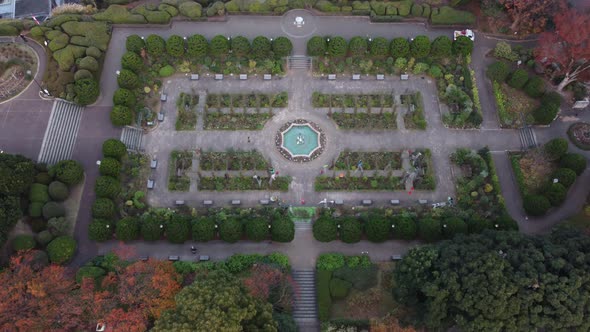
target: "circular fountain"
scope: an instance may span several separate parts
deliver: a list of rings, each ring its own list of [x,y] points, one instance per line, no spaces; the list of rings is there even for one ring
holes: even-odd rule
[[[286,123],[281,127],[276,136],[276,145],[282,155],[288,160],[298,162],[305,162],[313,160],[322,153],[325,146],[326,140],[325,135],[319,127],[315,123],[301,119]]]

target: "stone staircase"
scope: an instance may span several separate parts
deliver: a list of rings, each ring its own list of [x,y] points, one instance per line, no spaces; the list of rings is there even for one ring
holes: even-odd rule
[[[312,229],[313,225],[313,224],[311,221],[307,222],[299,221],[298,221],[294,222],[294,223],[296,231],[298,229]]]
[[[535,133],[533,128],[529,126],[525,126],[527,127],[520,128],[519,131],[519,136],[521,144],[521,149],[524,151],[532,148],[536,148],[538,145]]]
[[[316,293],[315,270],[293,270],[292,273],[293,278],[298,287],[298,294],[296,298],[294,306],[293,317],[299,328],[299,332],[315,332],[319,331],[319,326],[316,299]]]
[[[52,165],[62,160],[71,159],[72,153],[75,145],[84,107],[59,99],[54,101],[53,107],[51,113],[38,158],[38,162]]]
[[[302,69],[309,70],[311,67],[312,59],[311,57],[303,56],[290,56],[288,59],[288,65],[289,69]]]
[[[143,134],[143,129],[130,126],[125,126],[122,131],[120,140],[125,144],[128,150],[137,152],[140,151]]]

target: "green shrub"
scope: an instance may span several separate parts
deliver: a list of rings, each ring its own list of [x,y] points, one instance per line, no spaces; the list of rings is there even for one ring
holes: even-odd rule
[[[380,216],[370,216],[366,222],[365,226],[365,230],[368,240],[372,242],[382,242],[390,239],[391,235],[391,229],[392,229],[390,221]]]
[[[447,238],[451,238],[458,234],[465,234],[469,231],[467,225],[464,220],[458,217],[449,217],[444,220],[443,225],[443,235]]]
[[[466,11],[457,10],[447,6],[442,6],[444,7],[439,8],[438,13],[433,12],[431,15],[431,23],[435,25],[469,25],[474,24],[476,19],[474,14]]]
[[[183,243],[190,238],[191,229],[190,218],[187,216],[178,214],[174,214],[170,220],[166,225],[166,236],[169,242],[176,243]]]
[[[49,243],[47,247],[47,252],[49,256],[50,261],[55,264],[63,264],[68,262],[73,257],[77,247],[76,241],[70,236],[61,236],[56,238]]]
[[[67,45],[66,47],[57,51],[53,52],[53,57],[58,64],[61,71],[69,71],[75,63],[75,59],[81,57],[84,53],[84,47],[72,45]]]
[[[498,61],[488,66],[486,73],[487,76],[493,81],[500,82],[500,83],[505,81],[509,74],[509,68],[507,64],[501,61]]]
[[[240,57],[248,55],[250,53],[251,49],[250,43],[248,39],[242,36],[236,36],[231,39],[231,47],[232,53],[236,56]]]
[[[571,169],[567,168],[559,168],[552,174],[551,179],[558,179],[558,182],[562,184],[565,188],[569,188],[575,181],[576,177],[577,177],[576,172]]]
[[[146,47],[145,45],[145,41],[138,35],[134,34],[127,37],[126,42],[126,47],[127,51],[133,52],[137,54],[138,55],[140,55],[142,50]]]
[[[270,53],[272,49],[272,45],[270,41],[267,37],[261,36],[259,36],[253,39],[251,48],[252,54],[256,59],[266,59],[270,57]]]
[[[110,114],[110,119],[112,124],[116,126],[122,126],[131,125],[134,119],[134,115],[131,109],[127,107],[119,105],[115,105],[112,110]]]
[[[176,35],[171,35],[166,42],[166,50],[169,55],[176,58],[179,58],[183,56],[185,51],[185,43],[184,39],[180,36]]]
[[[241,222],[235,218],[229,218],[219,222],[219,235],[222,240],[229,243],[234,243],[238,241],[242,237],[243,231],[243,227]]]
[[[373,39],[372,39],[369,45],[369,51],[371,56],[376,57],[386,57],[389,53],[389,41],[386,39],[382,37],[377,37]]]
[[[543,80],[539,77],[538,76],[534,76],[525,84],[524,89],[525,93],[531,97],[536,98],[541,97],[545,91],[545,84]]]
[[[526,70],[522,69],[516,69],[511,75],[509,80],[507,81],[508,85],[509,85],[514,88],[520,89],[525,85],[528,80],[528,73]]]
[[[412,240],[416,238],[417,232],[417,225],[415,221],[411,217],[407,216],[399,216],[394,219],[393,226],[393,233],[395,238],[406,240]]]
[[[89,225],[88,231],[88,235],[91,240],[99,242],[103,242],[112,239],[113,233],[113,228],[108,221],[99,219],[97,219],[92,221]]]
[[[539,195],[530,195],[524,197],[523,202],[523,206],[527,214],[533,216],[539,216],[544,215],[551,206],[550,202],[545,196]]]
[[[273,311],[272,315],[273,319],[277,324],[277,331],[286,332],[297,332],[298,328],[296,323],[292,315],[287,313],[280,313],[276,311]]]
[[[92,217],[100,219],[108,219],[112,218],[115,214],[116,210],[115,203],[111,199],[107,198],[99,198],[94,201],[92,208]]]
[[[100,267],[94,266],[81,266],[76,273],[76,281],[78,284],[82,284],[83,280],[87,278],[92,279],[96,286],[98,286],[103,277],[106,275],[106,271]]]
[[[291,267],[290,263],[289,258],[287,255],[280,253],[276,252],[268,255],[264,257],[264,262],[273,265],[280,267],[283,271],[289,271]]]
[[[558,206],[562,204],[565,200],[567,194],[567,190],[565,186],[563,184],[559,183],[551,183],[548,188],[544,193],[547,198],[552,206]]]
[[[325,38],[319,36],[315,36],[311,38],[310,38],[307,44],[307,54],[310,56],[323,56],[327,51],[327,43],[325,39]]]
[[[44,219],[48,220],[55,217],[61,217],[65,215],[65,209],[63,205],[57,202],[48,202],[42,207],[42,212]]]
[[[366,38],[358,36],[357,36],[350,39],[348,47],[348,50],[351,56],[365,56],[367,52],[368,48],[368,44]]]
[[[421,35],[416,37],[415,37],[410,44],[410,54],[415,58],[423,58],[429,55],[431,47],[430,41],[428,37],[426,36]]]
[[[86,78],[75,81],[74,90],[76,94],[75,100],[77,104],[82,105],[88,105],[94,103],[97,99],[100,93],[99,86],[98,82],[92,78]],[[86,57],[92,59],[94,58],[88,57]]]
[[[33,183],[30,188],[29,195],[29,200],[32,202],[36,202],[44,204],[45,203],[49,201],[48,185],[45,185],[37,183]]]
[[[267,239],[269,234],[269,223],[264,219],[254,219],[245,221],[245,232],[248,239],[257,242]]]
[[[108,21],[117,24],[138,24],[147,23],[147,21],[143,15],[137,14],[133,14],[127,10],[126,6],[116,5],[110,5],[104,12],[100,12],[92,16],[96,21]]]
[[[316,8],[320,11],[325,12],[339,12],[341,8],[331,3],[330,1],[326,0],[320,0],[316,2],[315,7]]]
[[[281,36],[276,38],[272,41],[272,49],[275,56],[275,57],[280,58],[288,56],[292,53],[293,46],[290,40],[286,37]]]
[[[263,261],[263,256],[259,254],[235,254],[226,260],[226,266],[228,270],[232,273],[236,274],[244,271],[252,267],[256,263]]]
[[[6,24],[0,24],[0,36],[14,36],[18,35],[20,31],[16,27]]]
[[[130,51],[128,51],[122,56],[121,61],[121,65],[123,69],[127,69],[132,71],[136,73],[140,73],[144,66],[144,63],[142,58],[137,53]]]
[[[55,201],[63,201],[68,198],[69,194],[69,190],[67,186],[63,183],[58,181],[54,181],[49,185],[48,190],[49,196]]]
[[[202,57],[206,56],[209,52],[209,44],[207,40],[204,36],[200,35],[191,35],[187,40],[187,55],[191,57]]]
[[[44,247],[52,241],[54,237],[53,236],[48,230],[44,230],[42,231],[41,231],[37,234],[36,239],[37,243],[42,247]]]
[[[110,25],[105,22],[99,22],[95,21],[91,22],[75,22],[72,21],[64,23],[61,27],[64,32],[71,36],[70,43],[71,44],[88,47],[92,46],[96,47],[102,51],[106,51],[110,40]]]
[[[46,172],[41,172],[36,175],[35,176],[35,180],[33,180],[37,183],[45,185],[49,185],[52,181],[52,177]]]
[[[140,233],[143,240],[148,241],[153,241],[160,240],[164,234],[164,221],[152,215],[142,216],[142,218],[140,221]]]
[[[151,34],[146,39],[146,49],[148,54],[154,57],[158,57],[164,54],[164,53],[166,49],[166,43],[164,39],[160,36],[159,35]]]
[[[56,52],[56,51],[64,48],[68,45],[69,41],[69,37],[67,34],[59,32],[56,31],[54,34],[50,34],[49,42],[48,47],[52,52]]]
[[[144,15],[148,23],[157,24],[166,24],[170,22],[171,17],[170,13],[169,15],[166,11],[147,11]]]
[[[202,16],[202,5],[196,2],[184,2],[179,5],[179,11],[181,15],[192,19],[197,18]]]
[[[578,175],[582,174],[586,168],[587,164],[586,158],[580,154],[574,153],[568,153],[560,159],[560,167],[564,168],[568,168],[574,171]]]
[[[338,233],[337,222],[332,218],[326,216],[322,216],[316,220],[313,224],[313,230],[314,238],[321,242],[328,242],[336,240],[338,237]]]
[[[413,73],[417,75],[420,74],[424,73],[429,70],[429,66],[427,63],[419,62],[414,66],[414,68]]]
[[[324,270],[317,270],[317,283],[316,290],[317,288],[318,312],[319,319],[322,323],[329,319],[332,302],[330,292],[330,281],[332,277],[332,272]]]
[[[440,67],[436,65],[433,65],[429,68],[428,73],[429,75],[435,78],[439,78],[443,76],[443,73]]]
[[[127,89],[132,90],[138,87],[140,82],[138,76],[133,72],[129,70],[124,69],[122,70],[121,70],[117,78],[117,82],[120,88],[124,88]]]
[[[410,53],[410,45],[406,38],[398,37],[392,40],[390,47],[390,53],[391,55],[394,59],[407,57]]]
[[[288,217],[283,217],[281,218],[276,218],[272,221],[271,226],[271,237],[272,241],[279,242],[289,242],[293,241],[295,233],[295,226],[293,221]]]
[[[79,68],[88,70],[92,72],[97,72],[99,68],[99,66],[98,62],[95,58],[90,56],[85,56],[87,57],[82,58],[79,63],[78,66]]]
[[[422,5],[418,4],[412,4],[411,11],[411,16],[416,17],[421,17],[423,14],[423,9]]]
[[[174,6],[168,4],[162,3],[158,6],[158,10],[167,12],[170,16],[174,17],[178,15],[179,14],[179,10]]]
[[[473,41],[469,38],[465,36],[459,36],[453,42],[453,53],[457,55],[461,55],[466,56],[472,53],[473,49]]]
[[[29,205],[28,210],[28,214],[30,217],[37,218],[42,216],[42,209],[45,203],[37,202],[31,202]]]
[[[210,241],[215,239],[217,233],[216,226],[214,218],[206,216],[202,216],[196,218],[192,223],[192,237],[193,241],[205,242]]]
[[[108,198],[112,199],[116,198],[119,193],[121,189],[121,185],[117,179],[110,176],[99,176],[96,181],[95,188],[95,192],[98,198]]]
[[[116,225],[116,236],[119,241],[125,241],[125,242],[139,239],[139,230],[140,232],[138,220],[134,217],[128,216],[118,221]]]
[[[14,251],[17,251],[34,249],[36,245],[36,241],[32,235],[22,234],[19,235],[15,236],[13,240],[12,241],[12,247]]]
[[[332,278],[330,281],[329,288],[332,300],[333,299],[343,299],[348,295],[349,291],[353,284],[349,282],[338,278]]]
[[[72,227],[69,221],[64,217],[59,216],[61,217],[54,217],[48,220],[47,227],[48,231],[54,236],[58,236],[67,235],[70,233]]]
[[[426,217],[428,218],[423,218],[418,222],[418,226],[419,234],[422,239],[426,241],[435,241],[440,239],[442,234],[441,233],[441,224],[439,220],[432,218]]]
[[[223,2],[221,1],[215,1],[214,3],[210,5],[206,12],[207,17],[217,16],[221,16],[225,15],[225,6]],[[250,5],[255,5],[259,3],[253,3]]]
[[[328,54],[333,57],[341,57],[345,55],[346,55],[347,49],[347,43],[345,39],[341,37],[332,37],[328,42]]]
[[[544,125],[548,125],[556,118],[559,108],[552,104],[541,103],[541,105],[533,110],[532,115],[534,119],[536,124]]]
[[[552,160],[557,160],[567,154],[568,148],[568,141],[563,138],[556,138],[547,142],[543,147],[545,154]]]
[[[430,52],[431,56],[437,57],[441,58],[450,56],[451,55],[452,47],[452,43],[451,39],[445,36],[439,36],[432,41],[431,48]]]
[[[362,226],[359,220],[353,217],[344,217],[339,220],[340,224],[340,238],[343,242],[348,243],[355,243],[360,241],[362,234]]]
[[[166,65],[160,69],[158,74],[159,74],[160,77],[168,77],[174,74],[175,73],[175,69],[174,67],[170,65]]]
[[[562,96],[557,92],[553,91],[544,94],[541,99],[541,103],[544,104],[551,105],[556,108],[559,108],[563,100]]]
[[[99,167],[99,171],[101,175],[110,176],[114,178],[119,178],[121,172],[121,168],[122,168],[121,164],[117,159],[113,158],[105,157],[107,158],[103,158]]]
[[[325,253],[320,255],[317,260],[316,265],[317,270],[329,271],[333,271],[345,266],[345,259],[344,255],[337,253]]]
[[[32,218],[31,223],[31,230],[35,233],[37,233],[43,231],[47,229],[47,221],[40,217],[42,213],[42,205],[39,210],[40,212],[41,210],[39,217]],[[36,204],[40,204],[38,203],[33,203]]]
[[[50,174],[58,180],[64,183],[69,186],[77,184],[81,182],[85,173],[81,164],[73,160],[63,160],[52,166],[50,170]]]
[[[91,79],[94,77],[92,73],[89,70],[85,69],[79,69],[81,70],[77,70],[74,75],[74,80],[76,81],[84,79]]]
[[[216,35],[216,36],[212,38],[210,43],[209,46],[209,51],[211,56],[218,57],[227,56],[230,47],[228,39],[224,36],[220,35]]]
[[[114,91],[113,101],[114,105],[119,105],[131,108],[135,106],[136,102],[136,96],[134,92],[130,90],[121,88],[118,89]]]
[[[505,59],[511,62],[516,62],[518,59],[518,54],[515,52],[513,52],[511,46],[507,42],[501,41],[496,44],[496,46],[494,50],[494,56],[498,58]]]
[[[108,139],[103,142],[102,148],[102,152],[105,157],[110,157],[115,159],[120,160],[127,154],[127,149],[125,145],[120,140],[116,139]]]

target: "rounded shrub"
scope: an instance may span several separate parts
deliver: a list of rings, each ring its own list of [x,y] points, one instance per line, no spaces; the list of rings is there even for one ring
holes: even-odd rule
[[[451,55],[452,47],[452,43],[451,39],[445,36],[439,36],[432,41],[430,53],[433,57],[443,58]]]
[[[161,239],[164,234],[164,222],[160,220],[154,216],[149,215],[146,217],[142,217],[140,228],[141,237],[146,241],[155,241]]]
[[[533,110],[532,115],[534,119],[536,124],[545,125],[549,124],[556,118],[559,108],[554,105],[550,104],[542,104]]]
[[[139,55],[140,53],[141,55],[141,50],[145,48],[145,41],[139,36],[135,34],[127,37],[126,42],[126,47],[127,51],[134,52]]]
[[[236,36],[231,39],[231,47],[232,53],[236,56],[241,57],[249,54],[251,50],[251,48],[250,43],[248,39],[242,36]]]
[[[581,175],[585,170],[587,165],[587,161],[585,157],[579,154],[573,153],[569,153],[565,155],[560,159],[560,167],[564,168],[568,168],[574,171],[577,175]]]
[[[44,219],[48,220],[55,217],[61,217],[65,215],[65,209],[63,205],[57,202],[47,202],[43,207],[42,212]]]
[[[330,294],[332,298],[337,300],[346,298],[349,292],[352,287],[352,283],[348,281],[342,279],[336,278],[332,278],[330,281],[329,287],[330,291]]]
[[[77,248],[77,244],[75,240],[70,236],[61,236],[54,239],[48,244],[47,248],[47,252],[49,256],[50,261],[55,264],[62,264],[66,263],[72,259]]]
[[[146,49],[148,54],[155,57],[159,57],[159,56],[163,55],[166,49],[166,44],[165,40],[161,37],[157,35],[153,34],[150,34],[146,39]]]
[[[124,70],[121,70],[117,78],[117,82],[119,86],[119,87],[127,89],[132,90],[138,87],[140,82],[138,77],[133,71],[126,69],[122,69]]]
[[[353,217],[344,217],[339,220],[340,226],[340,238],[343,242],[348,243],[354,243],[359,242],[362,236],[362,224],[357,218]]]
[[[548,158],[552,160],[557,160],[567,154],[568,148],[568,141],[563,138],[556,138],[547,142],[543,147],[543,149]]]
[[[33,236],[31,235],[26,234],[22,234],[14,237],[12,241],[12,247],[14,251],[29,250],[35,248],[36,244],[36,242]]]
[[[353,56],[362,56],[366,55],[368,48],[368,43],[365,37],[356,36],[352,38],[351,38],[349,42],[348,49],[349,54]]]
[[[112,239],[114,227],[107,220],[99,219],[95,219],[89,224],[88,235],[91,240],[99,242],[103,242]]]
[[[93,218],[106,219],[112,218],[115,215],[116,209],[115,203],[111,199],[107,198],[99,198],[94,201],[91,209]]]
[[[341,37],[332,37],[328,42],[328,54],[333,57],[342,57],[346,55],[347,51],[347,43],[345,39]]]
[[[216,238],[217,231],[215,221],[213,217],[206,216],[202,216],[196,218],[192,223],[192,238],[194,241],[205,242],[212,240]]]
[[[447,238],[451,238],[458,234],[465,234],[469,231],[467,225],[463,219],[456,217],[448,217],[443,222],[443,235]]]
[[[138,54],[134,52],[128,51],[122,56],[121,61],[122,68],[130,70],[136,73],[138,73],[142,70],[144,65],[143,60]]]
[[[327,43],[325,39],[325,38],[319,36],[315,36],[311,38],[310,38],[307,44],[307,54],[310,56],[324,56],[327,51]]]
[[[544,193],[547,198],[552,206],[558,206],[562,204],[565,200],[567,194],[567,190],[566,188],[563,184],[559,183],[551,183],[547,189]]]
[[[508,76],[510,71],[508,65],[502,61],[498,61],[488,66],[486,73],[487,76],[493,81],[500,82],[504,82]]]
[[[322,216],[316,220],[313,224],[313,234],[315,239],[321,242],[328,242],[336,240],[338,237],[338,229],[336,221],[332,218],[327,216]]]
[[[118,240],[125,242],[135,240],[139,238],[139,224],[138,219],[134,217],[128,216],[118,221],[116,225],[116,229],[115,233]]]
[[[286,217],[275,218],[271,224],[271,235],[272,241],[281,242],[285,243],[293,241],[295,233],[295,227],[294,223],[290,218],[286,216]]]
[[[291,54],[293,47],[292,42],[287,37],[281,36],[277,38],[275,38],[272,42],[272,48],[274,55],[274,56],[279,58],[288,56]]]
[[[534,76],[525,84],[524,89],[525,93],[531,97],[536,98],[541,97],[545,91],[545,84],[543,80],[539,77],[538,76]]]
[[[88,57],[89,56],[93,57],[98,60],[102,55],[102,51],[98,48],[94,46],[91,46],[87,48],[85,53]]]
[[[218,57],[227,56],[228,53],[230,48],[229,42],[227,38],[225,36],[221,35],[217,35],[211,39],[209,46],[209,52],[211,56]]]
[[[110,176],[99,176],[96,181],[95,186],[95,192],[98,198],[107,198],[114,199],[119,193],[121,189],[121,185],[118,180]]]
[[[198,34],[190,36],[187,40],[187,55],[194,58],[205,57],[209,52],[209,44],[207,40],[204,36]]]
[[[544,104],[554,105],[555,108],[559,108],[563,100],[563,98],[558,92],[552,91],[544,94],[541,99],[541,103]]]
[[[372,57],[384,57],[388,56],[389,52],[389,41],[385,38],[381,37],[377,37],[373,39],[372,39],[370,43],[369,44],[369,52]]]
[[[41,247],[44,247],[52,241],[54,237],[48,230],[43,230],[37,234],[36,238],[37,244],[38,242]]]
[[[219,222],[219,234],[221,239],[226,242],[230,243],[234,243],[238,241],[242,237],[243,229],[241,222],[235,218],[229,218]]]
[[[551,206],[551,204],[548,199],[544,196],[540,195],[529,195],[524,197],[523,202],[523,206],[527,214],[533,216],[539,216],[544,215],[548,211]]]
[[[63,217],[54,217],[48,220],[47,227],[48,231],[54,236],[57,236],[68,235],[71,229],[71,225],[67,219]]]
[[[118,178],[120,174],[121,170],[121,164],[117,159],[113,158],[105,157],[107,158],[103,158],[99,167],[99,171],[101,175],[111,176],[115,178]]]
[[[54,181],[49,185],[48,190],[49,196],[55,201],[63,201],[68,198],[69,194],[69,190],[67,186],[63,183],[58,181]]]
[[[112,110],[110,114],[110,119],[112,124],[116,126],[122,126],[131,125],[133,121],[134,115],[133,111],[128,107],[120,105],[115,105]]]
[[[126,89],[120,88],[115,91],[115,92],[113,96],[113,101],[114,105],[119,105],[127,107],[134,107],[136,103],[136,99],[137,99],[135,94],[133,91]]]
[[[442,234],[441,224],[439,220],[432,218],[428,217],[426,218],[422,218],[418,223],[418,229],[420,237],[421,238],[426,241],[436,241],[440,239]]]
[[[390,52],[391,56],[395,59],[399,58],[403,58],[407,57],[410,53],[410,45],[406,38],[398,37],[392,40],[390,46]]]
[[[99,66],[98,62],[95,58],[90,56],[86,56],[80,60],[79,65],[78,63],[78,68],[83,69],[85,69],[91,72],[97,72],[99,68]]]
[[[571,169],[567,168],[559,168],[552,174],[551,179],[557,179],[559,184],[560,183],[566,188],[568,188],[574,183],[577,176],[575,172]]]
[[[391,223],[389,220],[381,216],[370,216],[365,223],[365,232],[367,237],[369,241],[374,242],[382,242],[387,240],[391,238],[391,229],[392,231]]]
[[[93,78],[86,78],[75,81],[74,86],[74,91],[76,94],[75,100],[77,104],[84,105],[88,105],[94,103],[97,99],[100,93],[99,86],[98,82]]]
[[[52,181],[53,180],[51,176],[46,172],[39,172],[35,177],[35,183],[37,183],[45,185],[49,185]]]
[[[415,58],[422,58],[426,57],[430,54],[431,44],[429,38],[426,36],[421,35],[416,37],[415,37],[410,44],[410,54]]]
[[[85,69],[78,69],[74,75],[74,80],[76,81],[84,79],[91,79],[94,77],[92,73],[89,70]]]
[[[125,145],[120,140],[116,139],[108,139],[103,142],[102,148],[102,152],[105,157],[116,158],[114,159],[121,160],[127,153],[127,149]]]
[[[187,216],[178,214],[174,214],[171,218],[166,225],[166,236],[169,242],[178,244],[183,243],[188,240],[191,234],[191,229],[190,218]]]
[[[175,73],[175,69],[174,67],[170,65],[166,65],[161,68],[158,73],[160,77],[168,77],[174,74]]]
[[[189,18],[194,19],[202,16],[202,6],[200,3],[196,2],[189,1],[181,2],[179,0],[179,4],[178,8],[181,15]]]
[[[469,38],[465,36],[460,36],[455,40],[453,41],[452,48],[454,54],[466,56],[472,53],[473,49],[473,41]]]
[[[528,73],[526,70],[522,69],[516,69],[510,76],[510,77],[507,83],[512,87],[515,88],[520,89],[527,83],[528,79]]]
[[[39,202],[32,202],[29,204],[28,211],[28,215],[33,218],[38,218],[42,216],[42,209],[45,203]]]
[[[394,236],[396,238],[406,240],[412,240],[416,238],[417,232],[417,226],[416,221],[412,218],[408,216],[399,216],[394,219],[393,224],[394,227],[392,227]]]
[[[29,195],[29,200],[32,202],[42,203],[43,204],[49,201],[50,197],[49,196],[48,190],[48,186],[43,184],[37,183],[33,183],[30,188]]]
[[[31,221],[31,228],[34,233],[37,233],[43,231],[47,229],[47,221],[40,217],[42,214],[42,205],[39,209],[39,217],[34,217]],[[37,204],[39,203],[34,203]]]
[[[169,55],[176,58],[179,58],[183,56],[185,52],[185,43],[184,39],[180,36],[176,35],[171,35],[166,42],[166,50]]]
[[[267,37],[262,36],[258,36],[253,39],[251,47],[251,51],[254,58],[259,59],[266,59],[270,57],[270,54],[272,49],[272,45],[270,41]]]
[[[257,218],[252,220],[248,220],[245,224],[245,229],[246,237],[250,240],[257,242],[262,241],[268,238],[269,234],[269,223],[265,220],[261,218]]]

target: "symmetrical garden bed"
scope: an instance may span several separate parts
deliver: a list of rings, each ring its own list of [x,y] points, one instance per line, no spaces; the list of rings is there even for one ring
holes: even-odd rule
[[[568,135],[571,142],[579,148],[585,150],[590,150],[590,123],[581,122],[577,123],[571,125],[568,130]]]
[[[331,112],[329,115],[333,121],[337,124],[340,129],[351,130],[363,129],[378,130],[392,130],[397,129],[396,112],[371,113],[358,111],[354,113],[336,112]]]
[[[282,92],[274,94],[265,94],[252,92],[248,94],[208,94],[207,97],[206,106],[210,109],[218,109],[227,108],[231,110],[236,109],[249,109],[272,108],[285,108],[288,104],[288,92]]]
[[[374,109],[379,110],[385,108],[393,108],[394,104],[392,95],[390,94],[379,93],[373,94],[325,94],[318,92],[314,92],[312,96],[312,106],[318,108],[335,108]]]
[[[199,96],[197,95],[181,92],[176,102],[177,110],[176,130],[194,130],[196,126],[198,116],[195,108],[199,101]]]
[[[391,175],[359,176],[346,176],[342,173],[334,177],[324,176],[320,176],[315,179],[315,191],[345,191],[368,190],[403,190],[405,186],[401,178]]]
[[[199,158],[200,159],[199,164],[200,169],[204,171],[223,171],[227,170],[230,171],[253,170],[269,170],[270,164],[257,150],[247,151],[235,151],[231,150],[224,152],[214,152],[212,151],[202,152]]]
[[[424,106],[421,92],[417,92],[409,95],[401,95],[401,101],[403,106],[407,108],[404,115],[404,124],[406,129],[415,129],[426,130],[426,120],[424,114]]]
[[[204,122],[204,130],[262,130],[265,124],[273,115],[272,113],[229,113],[205,111]]]
[[[198,190],[223,191],[234,191],[259,190],[288,191],[291,180],[290,176],[276,176],[272,183],[269,175],[259,176],[258,180],[250,176],[239,175],[235,176],[230,175],[224,176],[206,176],[202,173],[199,178]]]
[[[388,151],[378,152],[361,152],[345,150],[339,154],[334,164],[333,170],[349,170],[353,171],[357,170],[358,163],[362,160],[362,166],[364,170],[395,170],[401,168],[401,153],[399,152]]]
[[[168,190],[175,191],[188,191],[190,187],[190,177],[186,175],[186,172],[190,171],[192,164],[193,153],[189,151],[173,151],[170,156],[169,169]]]

